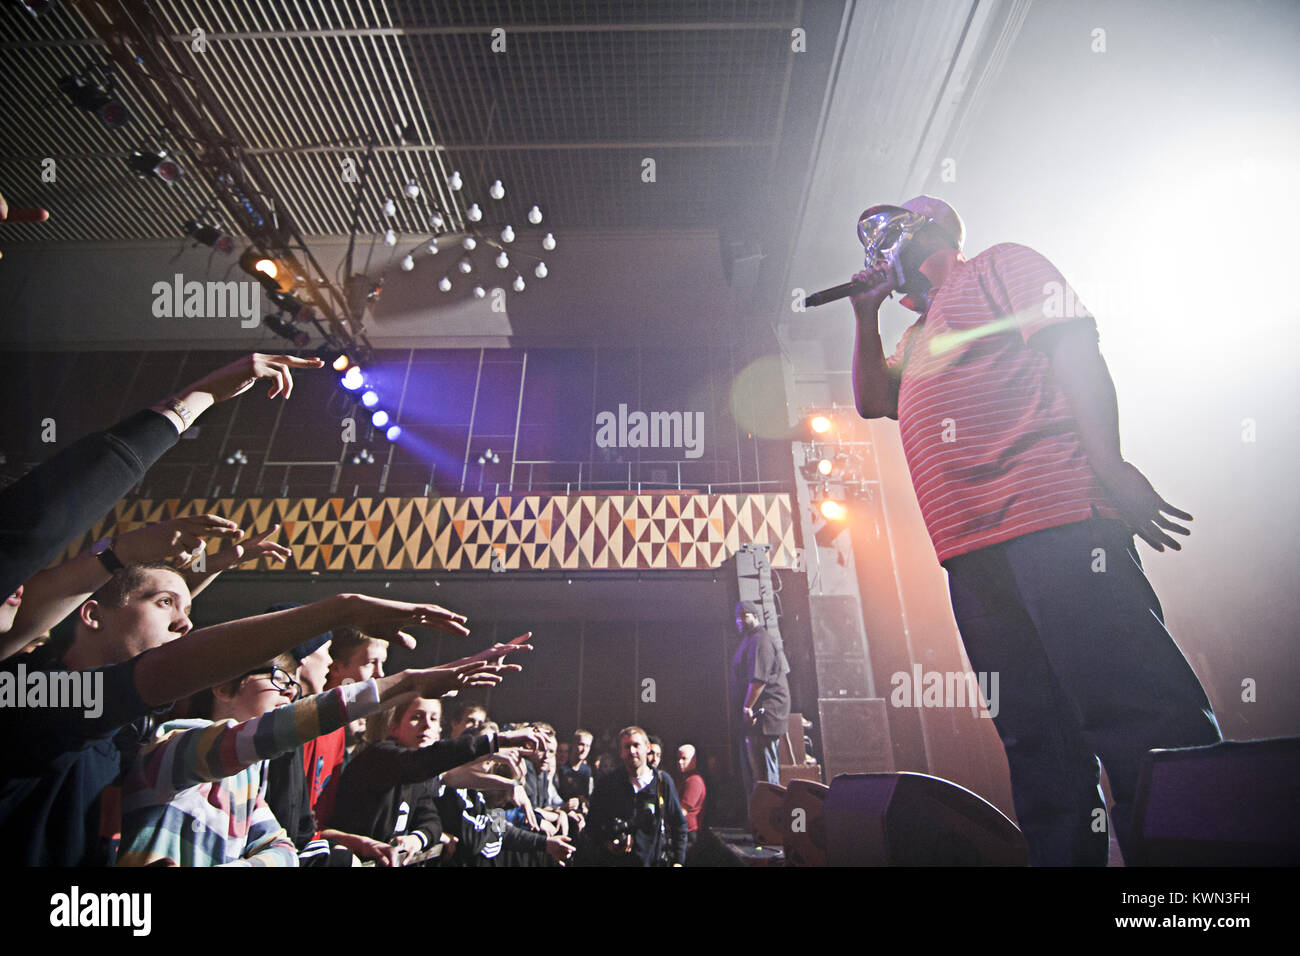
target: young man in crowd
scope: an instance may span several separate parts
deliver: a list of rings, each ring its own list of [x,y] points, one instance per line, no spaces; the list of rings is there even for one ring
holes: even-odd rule
[[[100,795],[120,775],[120,747],[131,743],[119,733],[132,725],[135,742],[148,741],[151,731],[144,719],[181,698],[240,675],[294,645],[335,625],[346,624],[383,633],[398,626],[423,625],[464,634],[463,618],[436,606],[401,603],[354,594],[335,595],[301,608],[237,620],[191,632],[189,588],[181,574],[167,566],[132,566],[121,569],[77,611],[74,642],[59,661],[36,653],[8,663],[23,670],[30,685],[38,672],[47,686],[82,684],[84,706],[0,708],[0,745],[7,756],[0,766],[0,862],[66,866],[107,861],[112,850],[100,838],[111,838],[116,826],[101,826],[101,818],[112,820],[112,808],[101,806]]]
[[[568,761],[560,766],[557,775],[556,787],[568,810],[572,811],[585,812],[594,786],[594,770],[587,762],[593,742],[593,734],[583,729],[577,729],[574,733],[570,745]]]

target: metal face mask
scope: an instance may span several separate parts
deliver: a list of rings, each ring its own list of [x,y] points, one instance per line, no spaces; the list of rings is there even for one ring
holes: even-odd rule
[[[864,268],[875,271],[885,266],[893,271],[898,289],[904,289],[908,283],[902,261],[902,251],[918,232],[933,221],[927,217],[896,206],[883,205],[872,207],[863,212],[858,221],[857,232],[865,251]]]

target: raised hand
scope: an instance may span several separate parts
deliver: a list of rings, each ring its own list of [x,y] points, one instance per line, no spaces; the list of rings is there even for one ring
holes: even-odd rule
[[[382,599],[359,594],[340,595],[345,607],[345,623],[375,637],[391,641],[400,640],[408,647],[415,647],[414,638],[399,629],[404,626],[421,626],[462,636],[469,635],[465,616],[431,604],[415,604]]]
[[[1166,546],[1181,551],[1181,544],[1166,533],[1165,529],[1186,537],[1191,530],[1172,521],[1167,515],[1186,521],[1193,520],[1192,515],[1172,506],[1157,493],[1147,478],[1132,464],[1124,462],[1116,472],[1103,478],[1109,498],[1137,534],[1157,551],[1163,551]]]
[[[498,748],[516,747],[526,751],[540,752],[546,749],[546,736],[540,731],[530,728],[516,730],[498,733]]]
[[[489,648],[470,656],[455,660],[444,666],[456,666],[483,661],[496,661],[500,664],[507,655],[522,651],[533,651],[533,645],[523,642],[532,637],[532,632],[528,632],[506,643],[495,643]]]
[[[267,540],[278,532],[280,525],[276,524],[265,531],[236,541],[232,547],[220,550],[207,557],[205,563],[205,573],[218,573],[251,563],[263,557],[285,564],[293,554],[286,546]]]
[[[896,278],[892,269],[885,267],[869,271],[865,269],[859,271],[852,276],[852,280],[869,283],[868,291],[856,294],[850,297],[859,320],[869,319],[874,322],[880,305],[895,289]]]
[[[520,665],[490,664],[481,661],[459,666],[445,666],[407,671],[419,696],[425,698],[435,698],[443,696],[451,691],[480,687],[492,687],[501,682],[504,673],[522,671]]]
[[[211,537],[238,538],[244,533],[234,521],[211,514],[175,518],[145,526],[118,536],[113,544],[113,551],[123,563],[130,564],[166,561],[176,561],[181,568],[188,565],[205,546],[205,539]]]
[[[227,400],[248,390],[259,379],[270,379],[272,383],[267,396],[273,398],[280,394],[289,399],[293,385],[291,370],[323,367],[324,362],[319,358],[302,358],[286,355],[253,353],[207,375],[190,386],[187,391],[206,393],[210,395],[214,403]]]

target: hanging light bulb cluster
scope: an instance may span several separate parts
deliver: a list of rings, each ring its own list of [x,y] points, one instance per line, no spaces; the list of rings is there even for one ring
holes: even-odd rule
[[[483,203],[471,202],[465,211],[468,231],[459,241],[459,254],[443,259],[442,271],[435,283],[439,292],[446,294],[467,290],[476,298],[485,298],[487,291],[486,285],[499,281],[518,293],[527,289],[526,272],[538,279],[545,279],[550,271],[539,255],[523,251],[515,244],[525,238],[499,211],[498,203],[505,199],[508,190],[500,179],[495,179],[487,190],[489,199]],[[402,255],[397,264],[404,271],[413,271],[419,262],[418,253],[423,252],[430,257],[454,250],[447,238],[437,235],[447,227],[447,219],[443,211],[435,210],[428,220],[434,235],[415,249]],[[538,204],[531,204],[524,216],[531,227],[540,226],[545,218]],[[390,197],[383,200],[381,211],[386,218],[395,217],[398,211],[396,200]],[[457,169],[446,182],[457,193],[465,187],[464,177]],[[553,251],[557,244],[554,234],[548,231],[540,237],[541,250]],[[399,236],[393,228],[385,228],[382,236],[385,246],[396,247]],[[422,194],[418,183],[409,182],[402,191],[408,199],[417,199]],[[473,254],[480,249],[488,261],[478,262]],[[534,230],[530,228],[523,230],[529,239]]]

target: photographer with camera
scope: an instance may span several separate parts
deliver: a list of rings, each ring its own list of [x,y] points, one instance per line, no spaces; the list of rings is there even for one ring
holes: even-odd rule
[[[648,736],[640,727],[630,726],[620,731],[620,754],[626,772],[613,771],[598,781],[592,796],[587,822],[593,864],[632,867],[679,866],[684,863],[686,852],[686,821],[672,777],[667,772],[650,769],[646,760],[649,748]]]

